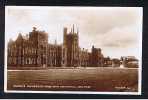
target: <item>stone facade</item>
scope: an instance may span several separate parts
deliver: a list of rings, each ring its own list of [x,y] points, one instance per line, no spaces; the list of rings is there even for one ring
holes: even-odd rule
[[[69,33],[68,30],[66,27],[63,30],[63,44],[60,45],[55,42],[55,44],[48,43],[48,33],[41,31],[37,30],[34,26],[32,32],[28,32],[30,33],[25,36],[22,36],[20,33],[15,41],[11,40],[8,42],[7,53],[7,62],[8,66],[23,67],[81,67],[79,66],[88,67],[86,66],[93,67],[97,67],[102,65],[103,57],[103,55],[100,48],[95,48],[93,45],[91,52],[87,52],[89,51],[83,48],[82,50],[79,45],[79,31],[75,32],[74,26],[74,24]]]
[[[100,48],[96,48],[93,46],[92,45],[91,57],[90,62],[91,64],[89,65],[93,67],[94,66],[102,66],[103,60],[103,54],[101,53],[101,49]]]
[[[91,54],[92,53],[88,52],[87,48],[85,51],[84,47],[80,52],[80,65],[83,67],[92,66],[90,64],[91,58]]]
[[[63,65],[68,66],[79,66],[80,65],[79,58],[79,39],[78,32],[76,33],[74,29],[74,24],[73,27],[69,33],[68,34],[67,28],[64,28],[64,32],[63,47],[63,51],[65,55],[63,57],[63,61],[64,61]]]
[[[133,68],[138,68],[139,64],[138,61],[139,61],[136,57],[132,56],[122,56],[121,59],[122,63],[124,67]]]

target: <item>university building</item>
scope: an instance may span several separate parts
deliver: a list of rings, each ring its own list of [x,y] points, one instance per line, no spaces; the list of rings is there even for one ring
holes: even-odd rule
[[[93,45],[90,53],[88,50],[80,47],[79,44],[79,33],[78,28],[76,32],[74,28],[74,24],[69,33],[68,30],[66,27],[64,27],[63,32],[63,42],[62,44],[58,44],[57,45],[56,40],[54,44],[48,43],[48,33],[44,32],[46,31],[41,31],[37,30],[34,26],[32,32],[28,32],[30,33],[25,36],[22,36],[22,34],[20,32],[16,40],[14,41],[10,39],[8,43],[7,52],[7,63],[8,67],[82,67],[97,67],[102,66],[103,62],[103,58],[104,58],[100,48],[95,48]]]

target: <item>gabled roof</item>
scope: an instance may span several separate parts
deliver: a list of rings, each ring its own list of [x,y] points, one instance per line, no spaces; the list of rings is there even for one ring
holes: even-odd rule
[[[23,38],[20,32],[17,38],[17,40],[22,40]]]

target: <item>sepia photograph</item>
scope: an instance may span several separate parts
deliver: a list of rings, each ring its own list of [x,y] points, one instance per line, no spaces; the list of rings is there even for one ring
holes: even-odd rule
[[[142,67],[142,29],[143,7],[77,7],[73,6],[69,7],[59,6],[5,6],[5,51],[4,82],[4,91],[8,93],[49,93],[84,94],[106,94],[141,95]]]

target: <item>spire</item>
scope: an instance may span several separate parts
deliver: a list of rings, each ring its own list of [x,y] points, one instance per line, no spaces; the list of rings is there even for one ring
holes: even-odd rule
[[[74,32],[74,23],[73,25],[73,34]]]
[[[55,46],[57,44],[57,40],[55,38]]]
[[[63,32],[65,36],[67,33],[67,27],[64,27]]]
[[[71,32],[69,33],[72,33],[72,29],[71,27]]]
[[[77,26],[77,35],[79,32],[79,28]]]
[[[94,48],[94,45],[91,47]]]

